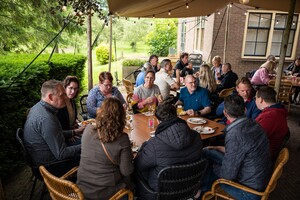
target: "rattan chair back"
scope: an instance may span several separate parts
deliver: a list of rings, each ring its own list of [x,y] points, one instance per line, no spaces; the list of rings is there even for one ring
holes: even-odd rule
[[[291,81],[287,80],[282,80],[280,84],[279,91],[277,94],[277,101],[280,102],[286,102],[288,105],[288,111],[290,110],[290,106],[291,102],[290,101],[290,97],[292,94],[292,86],[293,86]],[[277,80],[270,80],[268,84],[270,87],[275,88],[275,81]]]
[[[200,183],[208,165],[208,161],[204,159],[194,163],[188,164],[179,165],[171,166],[165,168],[160,171],[158,175],[158,191],[155,199],[167,199],[171,200],[175,199],[180,200],[186,199],[193,198],[196,193],[200,187]]]
[[[44,166],[40,166],[39,169],[42,176],[50,194],[50,195],[53,200],[79,200],[77,199],[83,200],[84,198],[82,191],[79,188],[76,184],[68,180],[63,179],[55,176],[53,175],[49,172],[47,170]]]
[[[131,93],[133,93],[134,89],[134,85],[133,84],[130,80],[126,79],[123,79],[122,82],[123,82],[123,86],[125,87],[127,94],[127,95]]]
[[[224,98],[230,95],[231,95],[235,88],[236,87],[231,87],[233,88],[224,89],[219,93],[219,97],[222,98]]]

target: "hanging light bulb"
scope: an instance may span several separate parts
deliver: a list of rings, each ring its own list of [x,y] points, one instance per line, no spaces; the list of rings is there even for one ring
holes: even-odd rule
[[[140,20],[140,17],[138,17],[138,20]]]
[[[232,3],[230,3],[229,7],[231,8],[232,7]]]
[[[219,11],[216,13],[219,15],[222,13]]]
[[[247,15],[247,12],[243,13],[246,15]]]
[[[186,7],[188,10],[189,6],[188,3],[186,3]]]
[[[168,15],[171,15],[171,10],[169,10]]]
[[[67,6],[65,5],[63,6],[62,7],[62,11],[66,11],[67,10]]]
[[[238,1],[242,4],[248,4],[250,0],[240,0]]]
[[[155,18],[155,15],[153,13],[153,18]]]
[[[279,20],[276,20],[276,24],[279,24]]]

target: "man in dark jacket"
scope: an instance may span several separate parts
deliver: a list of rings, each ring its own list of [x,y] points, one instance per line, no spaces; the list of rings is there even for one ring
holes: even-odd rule
[[[146,182],[154,191],[158,191],[158,185],[157,174],[165,167],[178,164],[185,164],[194,162],[200,159],[202,148],[202,142],[199,134],[189,128],[185,121],[177,117],[175,105],[171,105],[172,99],[168,99],[163,103],[158,106],[155,114],[157,118],[161,122],[158,126],[155,132],[155,136],[143,144],[134,161],[136,172],[137,170],[137,179]],[[146,200],[155,199],[155,196],[144,189],[138,181],[137,188],[137,196],[141,199]]]
[[[222,71],[223,75],[220,75],[218,78],[218,82],[219,80],[220,84],[218,84],[217,91],[219,92],[223,90],[224,89],[235,87],[236,82],[238,79],[238,78],[237,74],[232,71],[231,68],[231,64],[229,63],[224,63],[222,67]]]
[[[224,114],[231,123],[225,129],[226,134],[225,139],[225,146],[210,146],[203,150],[203,156],[210,160],[212,167],[209,167],[210,171],[204,176],[202,191],[205,191],[209,189],[214,180],[221,178],[234,181],[238,183],[259,191],[263,191],[268,183],[271,174],[272,166],[268,139],[262,128],[255,120],[246,118],[244,113],[245,111],[245,106],[243,98],[237,95],[225,97],[225,105]],[[236,199],[260,199],[258,196],[226,185],[221,185],[222,189],[224,190]]]

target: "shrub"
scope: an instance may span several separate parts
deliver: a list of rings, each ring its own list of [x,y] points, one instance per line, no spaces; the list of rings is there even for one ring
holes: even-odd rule
[[[163,20],[156,20],[154,25],[154,29],[146,36],[146,41],[149,46],[150,44],[150,54],[155,54],[159,56],[168,56],[169,51],[169,47],[171,47],[176,46],[177,34],[177,20],[175,19],[165,19]],[[165,26],[167,22],[168,26]]]
[[[122,62],[122,66],[140,66],[147,62],[147,60],[135,59],[126,59]]]
[[[84,56],[63,54],[54,55],[49,64],[48,61],[49,55],[41,55],[22,75],[18,77],[21,71],[31,62],[35,55],[30,55],[10,54],[12,55],[0,56],[0,127],[0,136],[1,140],[0,147],[0,177],[5,178],[19,166],[22,164],[22,159],[15,138],[16,128],[23,127],[26,119],[26,110],[31,107],[40,100],[40,88],[43,82],[49,79],[63,80],[68,75],[76,75],[81,81],[84,74],[83,70],[85,66],[85,62],[86,58]],[[12,82],[17,76],[18,78],[14,83]]]
[[[104,65],[108,63],[109,61],[109,48],[108,46],[104,44],[100,44],[96,49],[96,57],[98,61],[99,61],[101,65]],[[114,60],[114,55],[112,52],[112,60]]]

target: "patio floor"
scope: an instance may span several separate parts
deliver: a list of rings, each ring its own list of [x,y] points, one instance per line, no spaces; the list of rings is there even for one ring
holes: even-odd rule
[[[287,148],[289,149],[290,157],[289,161],[284,168],[282,176],[279,180],[278,184],[274,191],[271,194],[269,198],[271,200],[295,200],[299,199],[300,195],[300,172],[299,168],[300,162],[300,151],[297,151],[297,149],[300,145],[300,133],[299,129],[300,113],[300,105],[293,105],[292,103],[288,118],[288,124],[290,129],[291,135],[290,139],[287,144]],[[7,200],[18,200],[29,199],[30,190],[32,186],[33,182],[31,178],[31,170],[27,167],[22,168],[16,174],[7,181],[3,180],[3,186],[6,197]],[[41,183],[38,183],[33,199],[39,199],[41,194]],[[44,195],[44,200],[50,199],[49,195],[48,193]]]

